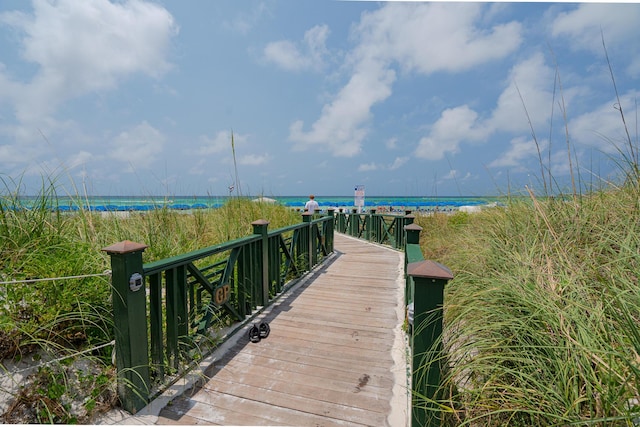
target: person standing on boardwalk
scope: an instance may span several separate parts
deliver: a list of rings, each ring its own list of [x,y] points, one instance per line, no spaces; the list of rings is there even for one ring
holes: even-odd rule
[[[315,200],[315,195],[311,194],[308,201],[306,202],[305,207],[305,211],[312,213],[315,213],[316,210],[319,210],[319,205]]]

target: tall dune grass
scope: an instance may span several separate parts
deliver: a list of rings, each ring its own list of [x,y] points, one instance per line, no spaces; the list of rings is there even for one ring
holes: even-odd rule
[[[609,182],[605,188],[593,189],[585,195],[576,190],[585,186],[577,169],[570,167],[572,194],[551,195],[551,189],[558,186],[549,164],[545,166],[537,143],[544,192],[541,198],[530,190],[528,196],[507,198],[504,206],[469,215],[418,217],[415,221],[423,227],[421,243],[425,256],[442,262],[454,271],[455,277],[445,289],[444,328],[441,344],[445,350],[441,360],[425,360],[425,364],[438,363],[444,368],[439,400],[442,418],[447,425],[493,426],[638,426],[640,422],[640,180],[638,160],[638,137],[632,140],[618,95],[612,65],[606,55],[625,138],[620,144],[607,138],[619,155],[612,159],[620,168],[622,184]],[[572,155],[564,105],[561,101],[570,165]]]
[[[423,227],[421,242],[426,258],[436,259],[451,268],[456,275],[445,290],[445,321],[443,337],[446,358],[441,401],[449,425],[495,426],[640,425],[640,237],[640,184],[627,179],[624,185],[573,198],[549,197],[539,198],[531,192],[528,198],[510,199],[505,206],[470,215],[419,217],[415,221]]]
[[[236,197],[219,209],[197,210],[190,213],[161,209],[145,212],[132,212],[125,216],[97,213],[86,210],[70,213],[57,210],[58,200],[55,179],[44,177],[40,192],[30,200],[29,209],[24,207],[21,181],[0,176],[0,283],[0,345],[0,360],[40,357],[58,359],[88,348],[101,347],[98,351],[83,355],[102,365],[103,373],[91,377],[112,378],[111,346],[105,345],[113,340],[110,278],[106,273],[110,268],[110,260],[101,249],[123,240],[131,240],[149,245],[144,254],[145,263],[249,235],[252,231],[250,223],[258,219],[267,219],[272,229],[300,222],[300,214],[286,207],[275,204],[251,202],[248,198]],[[73,387],[56,388],[61,375],[66,378],[70,373],[67,363],[39,371],[34,380],[40,384],[23,390],[15,401],[27,407],[40,408],[33,413],[33,418],[12,419],[12,413],[21,412],[15,405],[10,406],[11,412],[0,418],[6,422],[78,422],[77,417],[57,403],[49,405],[51,394],[66,393]],[[88,404],[92,409],[101,406],[91,395]],[[90,276],[69,279],[68,276]]]

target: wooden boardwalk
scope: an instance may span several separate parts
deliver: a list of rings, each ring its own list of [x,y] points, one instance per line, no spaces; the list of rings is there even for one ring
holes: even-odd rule
[[[206,379],[204,385],[188,390],[161,409],[153,421],[157,424],[344,426],[407,426],[408,411],[406,347],[402,325],[404,318],[403,295],[403,253],[337,234],[335,241],[336,252],[328,262],[312,272],[308,279],[291,290],[261,315],[256,321],[268,321],[271,335],[257,343],[249,342],[246,327],[238,340],[205,371]],[[124,422],[128,424],[144,424],[128,418]]]

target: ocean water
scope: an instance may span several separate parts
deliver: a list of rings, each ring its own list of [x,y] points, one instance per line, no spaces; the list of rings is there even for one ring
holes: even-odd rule
[[[168,197],[108,196],[91,196],[87,197],[58,197],[55,202],[50,208],[62,211],[75,211],[81,209],[87,209],[95,211],[146,211],[166,207],[170,209],[183,210],[216,208],[223,206],[229,198],[228,196],[172,196]],[[474,206],[494,204],[499,200],[494,197],[410,197],[378,196],[364,198],[364,211],[373,208],[393,208],[397,210],[455,210],[461,206]],[[335,208],[352,209],[355,205],[354,197],[340,196],[316,196],[316,200],[323,210],[331,207]],[[269,196],[274,202],[293,208],[303,208],[308,196]],[[25,207],[31,207],[37,199],[22,197],[21,204]],[[247,198],[254,200],[257,196]]]

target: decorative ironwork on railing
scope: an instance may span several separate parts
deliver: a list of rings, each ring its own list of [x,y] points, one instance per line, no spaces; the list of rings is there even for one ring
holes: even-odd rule
[[[111,255],[118,391],[123,407],[133,414],[145,406],[169,376],[180,374],[180,368],[189,365],[201,353],[201,349],[215,344],[216,335],[211,333],[212,325],[221,322],[239,329],[255,314],[333,252],[334,213],[331,208],[323,218],[309,213],[302,214],[303,223],[268,232],[268,221],[259,220],[252,223],[254,235],[144,265],[141,256],[147,245],[126,241],[102,249]]]
[[[414,222],[414,216],[411,215],[411,211],[405,211],[404,214],[377,214],[375,209],[371,209],[366,213],[358,213],[356,208],[349,213],[343,212],[342,208],[336,214],[335,226],[336,231],[369,241],[390,246],[396,249],[403,249],[405,245],[405,234],[404,227]]]

